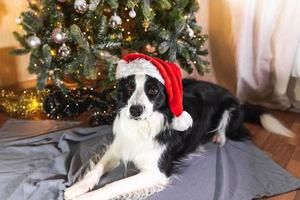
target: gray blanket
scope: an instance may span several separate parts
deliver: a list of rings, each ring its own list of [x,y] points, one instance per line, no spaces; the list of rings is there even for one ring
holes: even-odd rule
[[[27,132],[18,125],[19,121],[9,121],[0,131],[0,200],[46,200],[62,199],[63,190],[74,182],[91,156],[101,152],[111,140],[111,127],[107,126],[92,128],[76,128],[52,132],[45,135],[35,134],[39,136],[29,137],[18,132]],[[288,192],[300,188],[300,181],[283,169],[250,142],[236,142],[228,141],[226,145],[221,148],[213,144],[207,144],[204,151],[189,158],[177,178],[173,178],[171,185],[163,191],[148,198],[147,200],[246,200]],[[126,173],[122,165],[104,177],[99,184],[100,186],[112,181],[136,173],[131,167]],[[10,134],[18,129],[14,136]],[[68,126],[73,123],[63,125]],[[34,123],[29,121],[26,123]]]

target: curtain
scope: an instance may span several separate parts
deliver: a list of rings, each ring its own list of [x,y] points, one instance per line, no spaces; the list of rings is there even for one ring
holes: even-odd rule
[[[200,2],[201,8],[199,13],[206,13],[201,15],[199,21],[202,25],[207,27],[207,32],[209,35],[209,44],[211,61],[215,76],[218,82],[232,91],[244,102],[259,104],[272,108],[285,109],[298,108],[300,99],[300,0],[294,0],[203,0]]]

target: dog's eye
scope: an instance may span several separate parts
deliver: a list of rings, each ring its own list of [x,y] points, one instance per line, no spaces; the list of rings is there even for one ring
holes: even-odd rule
[[[158,89],[153,87],[154,88],[150,88],[148,91],[149,96],[150,95],[154,95],[158,94]]]
[[[127,83],[125,86],[128,91],[133,91],[134,89],[134,85],[131,83]]]

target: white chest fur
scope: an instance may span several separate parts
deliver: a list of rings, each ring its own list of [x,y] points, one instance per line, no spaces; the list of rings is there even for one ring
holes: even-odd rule
[[[139,169],[156,169],[159,159],[165,148],[164,146],[156,142],[155,138],[160,132],[164,127],[164,122],[163,115],[157,112],[152,113],[152,115],[146,120],[137,120],[129,119],[126,115],[125,109],[120,112],[120,115],[116,118],[114,122],[113,131],[115,138],[112,147],[116,150],[120,157],[124,162],[133,161]]]

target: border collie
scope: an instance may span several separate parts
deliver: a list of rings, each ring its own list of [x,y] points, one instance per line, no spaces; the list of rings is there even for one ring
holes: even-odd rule
[[[259,123],[272,132],[291,137],[291,132],[272,116],[250,106],[241,104],[229,91],[212,83],[194,80],[183,80],[183,107],[191,116],[193,120],[191,127],[183,131],[176,130],[170,125],[173,117],[168,104],[168,97],[165,85],[157,78],[144,74],[135,74],[119,79],[117,87],[118,101],[118,113],[113,124],[114,140],[100,160],[83,178],[65,191],[64,196],[66,200],[97,200],[120,199],[138,199],[159,191],[167,186],[172,175],[176,174],[178,162],[204,144],[212,141],[224,146],[227,138],[236,141],[249,140],[249,132],[244,126],[244,121],[249,121]],[[121,161],[125,163],[132,161],[140,172],[135,175],[109,184],[99,189],[91,191],[98,182],[102,175],[117,167]]]

